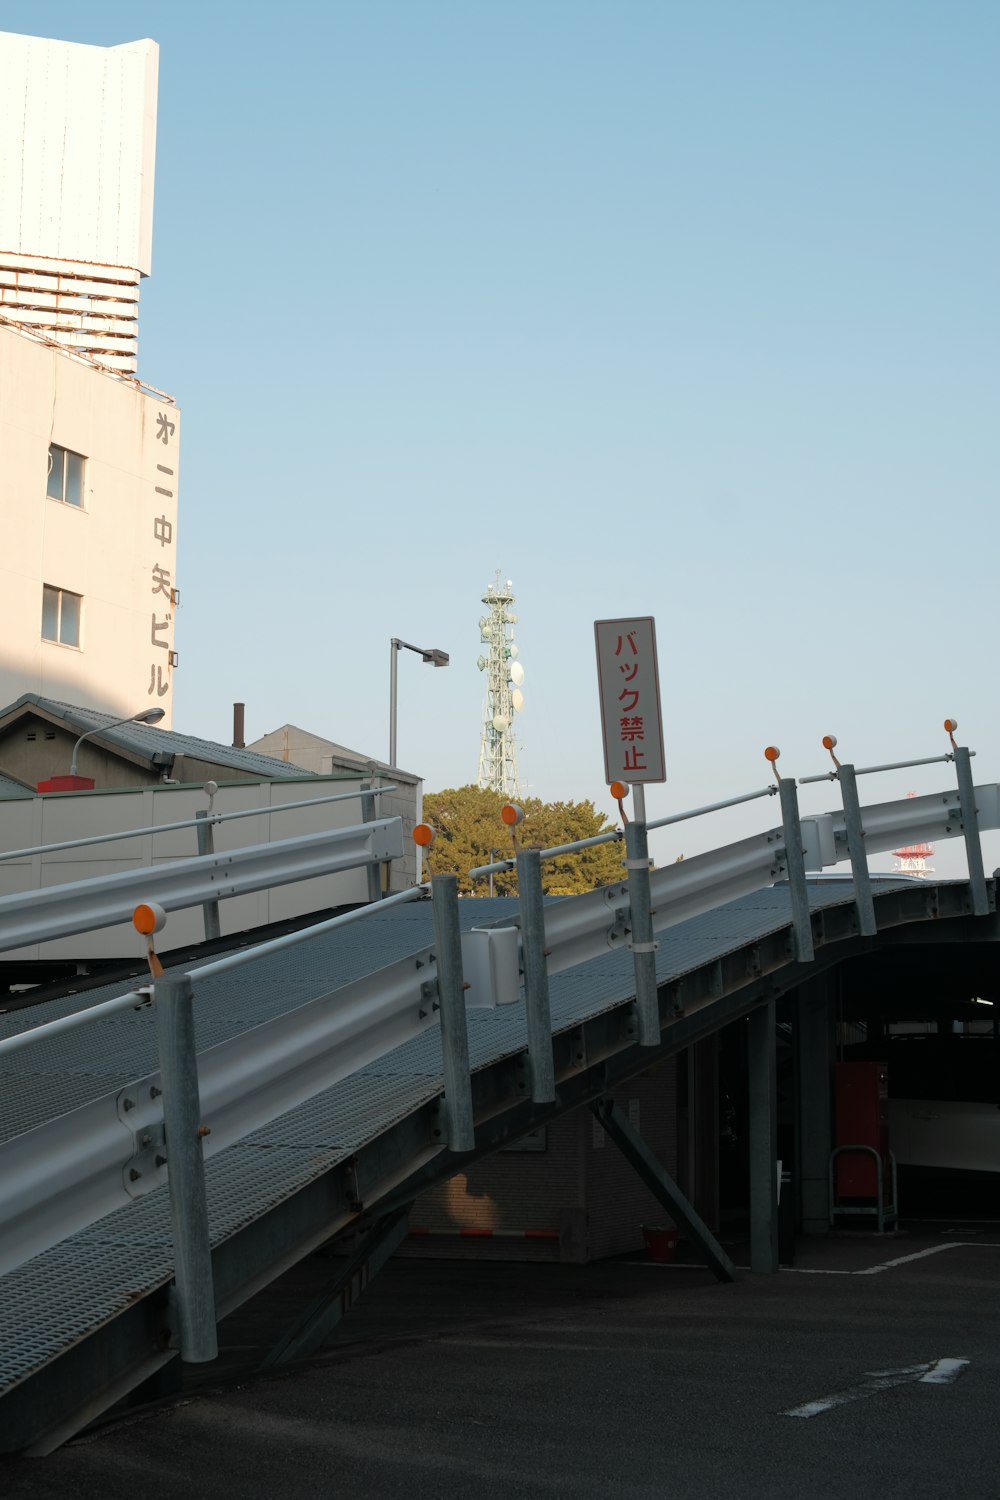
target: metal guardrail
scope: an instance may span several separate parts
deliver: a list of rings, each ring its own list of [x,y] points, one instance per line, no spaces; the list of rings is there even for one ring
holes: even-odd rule
[[[758,790],[650,821],[645,824],[647,831],[652,831],[766,797],[775,796],[779,790],[776,784]],[[566,844],[538,851],[540,859],[546,860],[610,842],[623,841],[625,837],[624,830],[615,828],[604,833]],[[468,872],[472,879],[513,870],[516,865],[516,857],[509,857],[499,861],[475,867]]]
[[[10,861],[147,836],[193,828],[200,832],[206,827],[250,817],[263,817],[282,812],[304,809],[338,802],[372,798],[398,789],[393,785],[366,787],[354,791],[249,809],[239,809],[224,814],[202,809],[194,818],[63,841],[9,851],[0,852],[0,862]]]
[[[155,900],[165,911],[178,910],[400,857],[402,853],[402,823],[397,817],[222,853],[194,857],[81,881],[0,897],[0,952],[129,921],[138,898]]]
[[[367,905],[266,942],[249,946],[225,957],[199,966],[189,973],[188,978],[202,980],[288,948],[397,905],[430,895],[430,885],[423,884],[385,898],[377,903]],[[154,986],[150,984],[136,990],[0,1040],[0,1061],[32,1045],[50,1040],[86,1025],[129,1009],[138,1009],[150,1003]]]
[[[521,850],[517,857],[521,911],[519,919],[460,936],[455,876],[433,877],[435,945],[336,991],[336,1006],[325,996],[187,1060],[199,1082],[202,1117],[212,1121],[202,1154],[211,1155],[387,1051],[441,1022],[444,1077],[442,1144],[461,1152],[473,1144],[466,1006],[517,1001],[523,964],[532,1098],[543,1103],[552,1097],[552,1028],[548,1005],[548,976],[621,946],[634,952],[639,1045],[654,1046],[661,1040],[653,933],[774,882],[788,880],[797,957],[804,961],[813,954],[805,871],[841,862],[858,839],[849,810],[800,819],[794,781],[781,782],[782,826],[651,873],[641,822],[626,829],[627,879],[596,891],[542,906],[540,864],[544,854]],[[164,1181],[164,1167],[172,1194],[188,1191],[170,1179],[159,1074],[150,1074],[119,1094],[95,1101],[0,1147],[0,1267],[10,1265]],[[1000,827],[1000,787],[962,785],[955,791],[865,808],[861,833],[866,854],[892,849],[903,841],[973,835],[978,849],[979,829]],[[246,850],[248,889],[276,883],[278,878],[307,878],[298,862],[332,835]],[[204,899],[196,874],[237,856],[187,860],[172,902],[159,882],[179,866],[130,873],[128,901],[151,896],[166,908]],[[271,948],[302,941],[348,918],[341,918],[197,969],[162,997],[172,1008],[192,1006],[199,981]],[[177,1263],[192,1264],[195,1287],[211,1259],[196,1204],[174,1204]],[[356,862],[398,855],[376,848],[375,836],[389,821],[343,832],[371,838]],[[107,895],[108,880],[85,883],[102,888],[95,909]],[[384,902],[349,915],[353,919],[384,908]],[[765,795],[760,791],[699,812]],[[427,892],[418,886],[401,896],[413,900]],[[468,994],[464,974],[477,975]],[[140,872],[151,878],[148,890],[140,885]],[[969,863],[974,896],[977,878]]]
[[[196,1066],[202,1119],[211,1123],[201,1145],[206,1159],[438,1023],[435,989],[436,950],[430,948],[337,989],[335,1006],[327,994],[199,1053]],[[165,1138],[163,1081],[159,1070],[0,1144],[0,1275],[168,1181],[169,1144]],[[182,982],[173,978],[155,983],[155,1011],[166,984],[171,1005],[193,1006],[197,974],[184,976],[187,995],[181,1002],[168,988]],[[44,1026],[28,1037],[41,1042],[52,1033]],[[149,994],[121,998],[148,1005]],[[306,939],[316,934],[309,928],[295,937]],[[80,1016],[89,1020],[100,1006]],[[361,908],[355,919],[372,909]]]

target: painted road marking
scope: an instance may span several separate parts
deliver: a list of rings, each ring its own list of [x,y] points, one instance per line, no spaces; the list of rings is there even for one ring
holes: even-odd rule
[[[947,1242],[871,1266],[855,1270],[781,1265],[779,1272],[809,1275],[852,1276],[877,1274],[952,1249],[1000,1249],[1000,1242],[978,1241],[963,1240]],[[625,1263],[657,1270],[705,1270],[704,1261],[692,1261],[655,1262],[647,1260],[633,1260]],[[752,1272],[750,1265],[736,1264],[735,1269],[742,1272]]]
[[[953,1248],[967,1247],[967,1241],[948,1242],[900,1257],[853,1273],[859,1275],[869,1275],[878,1274],[889,1269],[934,1255]]]
[[[817,1268],[788,1266],[782,1265],[780,1269],[781,1273],[790,1272],[797,1274],[816,1275],[849,1276],[857,1273],[843,1269]]]
[[[782,1415],[799,1418],[811,1418],[835,1407],[862,1399],[905,1383],[951,1384],[971,1362],[967,1359],[943,1358],[921,1364],[889,1370],[866,1372],[869,1378],[858,1385],[785,1411]]]

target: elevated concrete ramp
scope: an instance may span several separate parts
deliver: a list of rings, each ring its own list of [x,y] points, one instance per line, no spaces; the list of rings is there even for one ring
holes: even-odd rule
[[[877,887],[878,937],[860,939],[850,885],[816,886],[809,891],[816,959],[807,966],[794,961],[787,888],[771,887],[661,932],[656,962],[661,1034],[658,1048],[636,1045],[633,955],[622,949],[551,976],[550,990],[557,1103],[541,1108],[525,1100],[526,1023],[522,1005],[468,1012],[476,1143],[474,1152],[457,1157],[441,1143],[442,1052],[436,1029],[390,1053],[220,1153],[206,1166],[217,1312],[221,1318],[290,1265],[347,1226],[363,1224],[412,1201],[419,1192],[537,1125],[604,1093],[660,1058],[691,1044],[843,959],[877,947],[885,934],[909,925],[962,923],[972,909],[967,883],[901,884]],[[18,1267],[0,1281],[0,1452],[47,1451],[170,1362],[172,1247],[167,1195],[161,1188]],[[206,981],[198,988],[197,1019],[199,1051],[433,943],[430,909],[414,903]],[[94,1098],[117,1090],[157,1066],[151,1015],[134,1009],[19,1054],[3,1066],[0,1143]],[[514,919],[515,902],[459,902],[462,927]],[[74,1009],[68,998],[0,1019],[0,1035],[8,1035]]]

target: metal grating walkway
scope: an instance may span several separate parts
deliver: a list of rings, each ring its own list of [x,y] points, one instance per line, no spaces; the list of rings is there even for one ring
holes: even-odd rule
[[[221,1153],[206,1165],[212,1244],[218,1248],[244,1227],[281,1205],[441,1095],[441,1037],[436,1029],[386,1055]],[[172,1278],[172,1254],[167,1192],[162,1187],[21,1266],[0,1280],[0,1397]],[[202,983],[198,990],[197,1024],[200,1051],[433,943],[430,903],[401,906]],[[0,1072],[0,1141],[124,1086],[158,1065],[149,1007],[114,1016],[15,1055]],[[789,927],[788,889],[775,886],[659,933],[657,981],[666,983]],[[552,976],[549,991],[554,1035],[629,1002],[634,996],[633,961],[625,949]],[[473,1071],[522,1051],[527,1044],[524,1006],[468,1011],[469,1047]],[[0,1035],[10,1035],[81,1008],[79,999],[67,997],[0,1018]],[[518,906],[512,899],[459,902],[463,928],[514,918]],[[809,892],[814,910],[850,905],[851,888],[832,884]],[[429,1150],[441,1178],[461,1165],[443,1149]],[[87,993],[87,1006],[123,992],[120,984]]]

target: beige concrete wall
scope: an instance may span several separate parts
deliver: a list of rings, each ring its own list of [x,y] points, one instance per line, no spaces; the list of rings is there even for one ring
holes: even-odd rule
[[[177,514],[179,413],[171,401],[145,393],[134,384],[0,324],[0,707],[31,690],[62,701],[126,715],[154,705],[164,708],[163,728],[171,727],[176,607],[165,590],[177,587]],[[41,640],[42,590],[44,583],[83,596],[80,648]],[[50,443],[85,456],[83,509],[47,498],[45,493]]]

